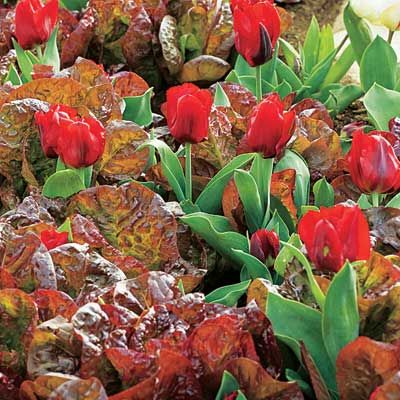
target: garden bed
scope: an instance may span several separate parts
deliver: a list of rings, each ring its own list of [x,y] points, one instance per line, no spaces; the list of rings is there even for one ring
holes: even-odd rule
[[[297,4],[259,0],[142,0],[23,0],[2,2],[0,10],[0,376],[0,400],[338,400],[400,400],[399,314],[400,250],[400,77],[391,41],[400,24],[394,18],[400,7],[396,0],[379,7],[373,2],[304,0]],[[348,37],[336,44],[332,26],[342,14]],[[387,38],[370,34],[371,22],[388,27],[392,33]],[[353,81],[348,78],[348,70],[358,63],[359,76]]]

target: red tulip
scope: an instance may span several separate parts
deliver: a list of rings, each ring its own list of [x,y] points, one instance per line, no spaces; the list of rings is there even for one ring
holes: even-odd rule
[[[167,91],[167,100],[166,104],[168,125],[171,133],[178,142],[183,143],[198,143],[207,138],[208,134],[209,121],[209,117],[213,100],[209,90],[200,89],[196,86],[186,82],[185,84],[173,87]]]
[[[48,112],[35,112],[35,121],[39,128],[42,148],[46,156],[50,158],[57,157],[57,145],[59,136],[63,126],[77,116],[77,112],[73,108],[63,105],[52,105]]]
[[[31,48],[35,45],[47,42],[57,22],[58,12],[58,0],[49,0],[45,5],[39,0],[20,0],[16,6],[15,17],[15,35],[20,46],[25,49]]]
[[[373,131],[368,134],[363,133],[360,129],[353,134],[353,140],[350,152],[347,157],[351,178],[361,191],[365,193],[390,193],[400,189],[400,163],[396,156],[393,148],[390,142],[390,133]]]
[[[68,242],[68,232],[58,232],[54,229],[51,229],[43,231],[42,230],[40,238],[42,242],[46,247],[49,251],[50,250],[57,247],[62,245]]]
[[[274,3],[274,0],[231,0],[230,3],[231,10],[234,11],[236,7],[245,7],[249,5],[253,5],[262,2],[266,2],[266,1],[272,4]]]
[[[274,230],[270,231],[266,229],[260,229],[252,234],[250,241],[250,254],[257,258],[264,263],[270,259],[274,259],[278,256],[280,246],[279,237]]]
[[[69,123],[66,123],[63,127],[63,133],[58,137],[57,150],[58,154],[64,163],[70,167],[79,168],[87,167],[95,163],[100,158],[104,151],[105,143],[105,130],[102,124],[97,120],[91,117],[83,117],[82,119],[78,118]]]
[[[327,208],[321,207],[320,211],[310,211],[305,214],[300,221],[298,228],[299,235],[305,246],[310,259],[318,269],[336,272],[340,270],[346,260],[352,261],[369,259],[370,253],[370,240],[368,223],[364,215],[358,206],[348,207],[341,205],[337,205],[331,208]]]
[[[272,57],[275,46],[280,34],[280,19],[279,14],[275,6],[271,3],[266,1],[260,2],[256,2],[249,0],[239,0],[234,2],[233,15],[234,21],[235,43],[236,50],[244,57],[250,66],[255,67],[263,64]]]
[[[245,139],[249,148],[251,151],[263,153],[265,158],[269,158],[279,156],[294,132],[296,115],[295,110],[284,112],[284,106],[278,94],[271,94],[254,108],[249,120],[247,133]]]

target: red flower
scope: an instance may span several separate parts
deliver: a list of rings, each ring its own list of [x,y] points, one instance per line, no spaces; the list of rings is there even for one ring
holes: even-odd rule
[[[265,158],[269,158],[279,156],[284,147],[291,137],[294,131],[296,114],[294,110],[287,112],[284,111],[284,106],[277,93],[270,95],[266,98],[254,108],[250,117],[248,125],[248,130],[245,139],[249,148],[251,151],[263,153]]]
[[[35,112],[35,121],[39,128],[42,148],[46,156],[50,158],[57,157],[57,145],[59,136],[63,126],[77,116],[77,112],[73,108],[63,105],[52,105],[48,112]]]
[[[368,223],[364,215],[358,206],[349,207],[338,205],[331,208],[327,208],[321,207],[320,211],[308,211],[299,222],[298,231],[301,239],[304,243],[309,257],[316,267],[321,270],[329,270],[335,272],[339,271],[346,260],[352,261],[369,259],[370,253],[370,240]]]
[[[267,1],[268,2],[272,4],[274,3],[274,0],[231,0],[230,3],[231,10],[234,11],[236,7],[242,7],[242,8],[249,5],[253,5],[258,3]]]
[[[41,142],[43,150],[47,157],[53,157],[60,156],[63,162],[70,167],[80,168],[89,166],[93,164],[100,158],[103,153],[105,145],[105,130],[102,124],[94,118],[90,117],[78,117],[76,111],[68,106],[58,105],[52,105],[47,113],[40,112],[36,112],[35,116],[35,120],[39,127],[41,134]]]
[[[58,154],[64,163],[70,167],[79,168],[87,167],[95,163],[100,158],[104,151],[105,143],[105,130],[102,124],[97,120],[91,117],[84,117],[81,119],[77,118],[71,122],[64,125],[62,135],[59,136],[57,144],[57,150]]]
[[[178,142],[183,143],[187,142],[192,143],[198,143],[207,138],[208,134],[209,121],[209,117],[213,100],[209,91],[200,89],[196,86],[190,83],[186,83],[182,85],[170,88],[167,92],[167,100],[166,104],[168,125],[171,133]]]
[[[42,242],[46,247],[49,250],[62,245],[68,242],[68,233],[66,232],[58,232],[54,229],[50,229],[48,230],[42,231],[41,234],[40,238]]]
[[[260,229],[252,234],[250,241],[250,254],[257,258],[264,263],[271,258],[274,259],[276,258],[279,252],[280,243],[279,241],[279,237],[274,230],[270,231],[266,229]]]
[[[368,134],[363,133],[360,129],[353,134],[353,140],[350,152],[347,157],[351,178],[361,191],[365,193],[390,193],[395,191],[400,188],[400,163],[396,156],[393,148],[390,142],[390,133],[373,131]]]
[[[15,17],[15,35],[20,46],[25,49],[31,48],[35,45],[47,42],[57,22],[58,12],[58,0],[49,0],[44,6],[40,0],[20,0],[16,6]]]
[[[266,1],[262,2],[256,2],[249,0],[236,0],[234,4],[233,10],[235,41],[236,50],[244,57],[250,66],[255,67],[263,64],[272,57],[275,46],[280,34],[280,19],[278,11],[272,3]]]

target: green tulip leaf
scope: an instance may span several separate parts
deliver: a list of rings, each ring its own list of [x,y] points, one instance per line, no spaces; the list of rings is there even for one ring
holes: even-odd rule
[[[14,38],[12,38],[13,45],[17,55],[17,60],[19,67],[26,82],[28,82],[32,80],[32,78],[31,74],[33,70],[33,64],[31,60],[26,53]]]
[[[241,258],[237,256],[233,249],[239,249],[246,253],[249,253],[249,248],[248,239],[244,236],[236,232],[234,232],[227,218],[221,216],[202,213],[194,213],[180,218],[181,221],[189,226],[193,232],[199,235],[212,247],[220,254],[235,265],[238,269],[242,267],[243,263]]]
[[[58,27],[55,27],[46,45],[42,61],[43,64],[52,66],[53,67],[55,72],[58,73],[60,70],[60,58],[57,45],[57,41]]]
[[[246,153],[248,154],[243,154],[236,157],[232,160],[211,179],[197,199],[195,203],[203,212],[211,214],[217,214],[221,209],[222,198],[224,190],[236,169],[241,168],[245,166],[254,159],[256,153]]]
[[[285,40],[281,38],[279,38],[280,48],[284,56],[285,62],[286,60],[286,65],[293,71],[296,67],[300,59],[300,55],[297,51],[290,43]],[[278,57],[277,62],[277,71],[280,59]]]
[[[282,60],[278,59],[277,58],[276,70],[278,77],[280,81],[285,81],[290,85],[292,89],[296,91],[301,89],[302,85],[302,82],[289,66],[285,64]]]
[[[303,48],[304,65],[304,69],[306,73],[311,73],[311,72],[318,61],[318,57],[320,50],[320,28],[317,19],[313,16],[308,29],[304,43]]]
[[[343,17],[347,32],[349,36],[354,53],[358,64],[361,64],[361,60],[366,49],[372,41],[373,36],[371,30],[365,20],[357,16],[349,4],[348,4],[344,11]]]
[[[322,315],[322,333],[325,346],[327,352],[333,365],[336,365],[336,359],[341,349],[349,343],[357,338],[359,333],[359,318],[357,296],[357,282],[356,273],[348,261],[344,266],[335,276],[330,284],[326,298],[325,306]]]
[[[85,8],[87,4],[88,0],[58,0],[60,1],[60,5],[61,7],[66,8],[72,11],[79,11]]]
[[[205,301],[209,303],[217,303],[222,304],[229,307],[234,307],[237,303],[240,298],[246,293],[249,286],[252,280],[249,280],[235,284],[224,286],[217,289],[205,296]]]
[[[258,188],[255,180],[249,172],[239,169],[234,172],[234,180],[239,193],[239,195],[243,205],[245,217],[250,233],[254,232],[262,226],[265,213],[262,204]]]
[[[273,163],[273,158],[266,159],[259,153],[255,153],[255,157],[251,166],[250,173],[254,179],[256,183],[262,206],[263,210],[267,207],[268,197],[272,177]]]
[[[329,25],[324,25],[320,30],[319,41],[320,45],[319,47],[318,58],[317,62],[319,62],[323,60],[327,57],[335,50],[334,37],[332,26],[328,24]]]
[[[241,393],[239,384],[234,376],[229,372],[228,371],[224,371],[224,372],[218,392],[215,398],[215,400],[223,400],[232,393],[237,392],[236,400],[246,400],[246,398],[242,392]]]
[[[340,85],[336,88],[329,91],[329,98],[325,101],[325,105],[328,109],[332,116],[342,112],[353,102],[362,96],[364,93],[361,87],[357,85],[351,84],[349,85]]]
[[[230,101],[224,90],[219,83],[217,83],[214,97],[214,104],[216,107],[220,106],[225,107],[229,107],[231,106]]]
[[[73,238],[71,222],[70,218],[68,216],[64,222],[64,223],[57,228],[57,231],[60,232],[67,232],[68,234],[68,240],[69,242],[73,242]]]
[[[389,127],[389,121],[393,118],[400,115],[400,93],[392,90],[387,89],[375,83],[366,94],[364,98],[364,104],[367,110],[372,123],[373,123],[378,130],[388,131]]]
[[[400,208],[400,193],[397,193],[386,205],[386,207],[399,208]]]
[[[267,316],[270,320],[273,326],[274,333],[278,335],[282,335],[304,343],[314,361],[319,372],[325,381],[328,388],[332,391],[336,391],[336,381],[334,368],[324,347],[321,327],[322,321],[322,316],[320,312],[301,303],[283,298],[279,295],[271,293],[268,294],[267,311]]]
[[[351,44],[350,43],[340,55],[336,61],[332,66],[329,71],[323,83],[322,88],[330,84],[340,82],[349,70],[356,60],[355,53]]]
[[[324,59],[321,61],[314,67],[309,76],[303,83],[304,87],[299,91],[296,97],[297,101],[309,97],[320,89],[327,76],[335,58],[336,54],[336,49]]]
[[[283,277],[285,273],[288,264],[292,261],[295,256],[292,250],[289,246],[283,246],[275,260],[274,267],[275,271],[281,276]],[[287,242],[292,245],[298,249],[301,249],[302,243],[300,239],[298,234],[293,233]]]
[[[55,198],[59,197],[64,198],[68,198],[74,194],[86,189],[85,185],[80,175],[74,170],[69,169],[67,170],[59,171],[50,176],[46,181],[43,187],[42,194],[46,197],[51,198]]]
[[[324,206],[325,207],[330,207],[334,205],[334,190],[331,184],[328,183],[325,177],[322,178],[315,183],[313,187],[314,199],[315,205],[318,207]]]
[[[140,126],[145,127],[150,125],[153,121],[153,116],[151,106],[151,99],[153,95],[153,88],[149,88],[143,95],[137,96],[124,97],[125,108],[122,119],[132,121]]]
[[[157,139],[153,139],[146,142],[140,146],[136,149],[139,150],[147,146],[155,148],[160,156],[162,169],[164,175],[167,179],[175,194],[179,202],[186,200],[185,199],[185,178],[181,163],[176,155],[165,142]]]
[[[16,86],[22,85],[22,82],[17,70],[14,65],[15,64],[11,64],[7,75],[4,81],[4,83],[9,82]]]
[[[280,239],[285,241],[289,239],[290,235],[289,230],[286,224],[281,217],[278,211],[279,210],[274,209],[273,212],[272,217],[269,221],[267,227],[266,225],[266,229],[270,230],[274,230],[278,235]]]
[[[278,172],[287,169],[296,169],[296,182],[294,196],[294,200],[297,208],[300,209],[302,205],[307,205],[309,200],[310,180],[310,173],[308,167],[306,163],[302,157],[296,153],[292,151],[287,149],[284,154],[284,155],[276,165],[273,171]]]
[[[366,49],[362,58],[360,66],[360,80],[362,89],[366,92],[371,88],[374,83],[378,84],[388,89],[394,89],[396,84],[397,72],[397,57],[395,52],[391,45],[380,36],[378,35],[370,45]]]
[[[251,279],[263,278],[268,280],[272,282],[272,278],[267,266],[263,263],[257,258],[252,255],[241,250],[231,249],[236,255],[239,259],[241,259],[243,264],[246,268],[248,275]]]

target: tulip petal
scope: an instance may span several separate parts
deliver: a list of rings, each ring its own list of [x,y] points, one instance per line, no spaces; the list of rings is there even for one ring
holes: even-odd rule
[[[309,253],[310,257],[318,269],[324,270],[328,270],[336,272],[340,270],[344,263],[343,250],[342,243],[334,226],[327,220],[323,219],[316,224],[314,232],[314,241]]]
[[[199,143],[207,137],[208,133],[208,115],[200,100],[196,97],[192,95],[185,95],[178,100],[177,111],[177,116],[171,127],[171,132],[178,141],[182,143],[186,142],[193,143]]]
[[[341,222],[341,226],[339,229],[339,234],[342,239],[344,251],[343,251],[345,258],[351,261],[362,260],[368,260],[370,256],[371,248],[370,242],[369,227],[368,223],[360,208],[357,206],[353,207],[345,207],[345,215]]]

